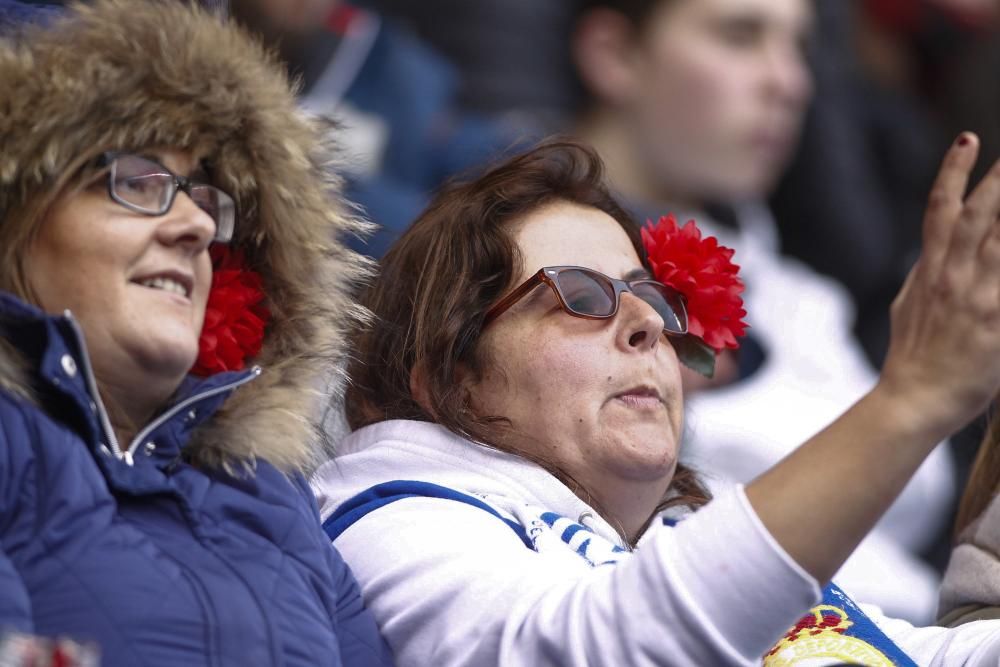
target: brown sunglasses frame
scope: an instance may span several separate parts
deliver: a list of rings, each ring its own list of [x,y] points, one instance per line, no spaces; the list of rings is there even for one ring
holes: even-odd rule
[[[635,294],[632,285],[642,283],[654,283],[676,293],[683,309],[684,331],[678,332],[662,329],[665,334],[673,336],[682,336],[688,333],[686,305],[683,294],[656,280],[645,278],[629,281],[609,277],[595,270],[584,267],[569,265],[543,267],[489,309],[484,316],[483,329],[539,285],[543,284],[548,286],[556,296],[563,311],[571,316],[586,319],[600,320],[613,318],[618,312],[623,291]],[[596,315],[580,313],[571,309],[565,300],[555,280],[549,273],[556,275],[566,270],[578,270],[601,276],[611,284],[614,290],[614,305],[611,313],[607,315]]]

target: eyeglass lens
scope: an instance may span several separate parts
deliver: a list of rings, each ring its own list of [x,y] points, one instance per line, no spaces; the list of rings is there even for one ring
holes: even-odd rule
[[[112,186],[115,194],[129,204],[149,213],[159,214],[165,210],[169,204],[173,193],[174,177],[159,165],[154,162],[136,157],[118,157],[113,165],[112,178]]]
[[[685,312],[683,304],[680,300],[680,295],[659,283],[642,281],[643,282],[635,282],[630,285],[634,294],[652,307],[663,319],[665,330],[676,333],[685,332],[687,327],[685,315],[683,320],[680,314]]]
[[[172,204],[178,184],[175,175],[156,162],[137,156],[118,156],[112,164],[111,177],[112,194],[116,199],[140,212],[152,215],[161,215],[167,212]],[[213,185],[192,183],[188,189],[189,195],[195,204],[212,218],[216,225],[215,242],[228,242],[232,237],[235,215],[235,204],[228,194]]]
[[[555,276],[567,308],[578,314],[606,317],[611,315],[615,308],[614,287],[601,276],[578,270],[562,270]]]
[[[571,312],[582,315],[601,317],[609,317],[616,311],[615,287],[608,278],[598,273],[575,269],[566,269],[555,275],[554,279],[561,293],[566,306]],[[632,293],[652,307],[663,319],[665,331],[680,333],[686,331],[686,324],[682,318],[684,308],[677,293],[663,285],[654,281],[641,280],[629,283]]]

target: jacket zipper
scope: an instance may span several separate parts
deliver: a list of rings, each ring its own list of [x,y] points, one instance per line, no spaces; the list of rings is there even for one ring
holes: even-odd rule
[[[131,466],[134,461],[134,453],[143,440],[158,427],[186,408],[198,402],[224,392],[232,390],[250,382],[260,375],[262,369],[258,366],[254,366],[251,370],[250,374],[214,388],[191,396],[177,404],[151,422],[139,432],[131,442],[127,450],[123,452],[123,459]]]
[[[225,384],[189,397],[155,419],[137,434],[126,450],[122,450],[114,431],[100,395],[92,369],[81,328],[69,310],[64,310],[64,317],[71,325],[80,350],[85,379],[98,413],[99,420],[112,452],[115,457],[130,466],[134,465],[134,452],[141,442],[146,436],[180,411],[197,402],[226,391],[237,388],[255,379],[261,374],[260,366],[253,366],[250,374]]]
[[[123,454],[111,424],[96,384],[96,380],[94,376],[81,329],[69,309],[64,312],[64,317],[70,324],[76,338],[78,346],[81,352],[81,358],[86,382],[91,395],[91,399],[95,402],[100,423],[112,452],[117,458],[122,459]]]

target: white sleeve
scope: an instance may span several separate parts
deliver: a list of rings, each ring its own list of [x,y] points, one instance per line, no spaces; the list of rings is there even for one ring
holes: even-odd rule
[[[635,555],[616,564],[591,568],[578,558],[566,559],[528,549],[507,525],[483,510],[454,501],[426,498],[403,499],[374,511],[343,532],[335,542],[360,583],[365,598],[401,667],[433,665],[505,666],[736,665],[759,664],[759,658],[787,628],[820,599],[819,586],[787,556],[764,529],[739,488],[719,498],[671,530],[659,530]]]
[[[906,621],[886,617],[878,607],[861,604],[861,608],[877,626],[921,667],[1000,667],[1000,620],[984,620],[971,622],[952,628],[932,626],[926,627],[915,627]]]

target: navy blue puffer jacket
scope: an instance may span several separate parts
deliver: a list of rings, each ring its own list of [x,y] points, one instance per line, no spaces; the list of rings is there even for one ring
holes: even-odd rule
[[[16,268],[33,257],[26,242],[45,220],[46,203],[88,185],[92,166],[103,152],[186,151],[197,157],[208,178],[234,198],[236,215],[230,247],[238,269],[226,265],[215,277],[252,269],[268,318],[259,349],[254,343],[226,365],[254,370],[218,373],[203,380],[187,378],[131,442],[118,443],[88,361],[83,334],[70,313],[54,316],[0,292],[0,629],[96,642],[106,665],[260,665],[291,666],[390,665],[391,656],[364,604],[352,575],[323,533],[311,493],[302,476],[330,453],[315,429],[344,351],[344,330],[359,312],[351,297],[364,266],[339,240],[363,226],[345,210],[329,165],[335,154],[325,125],[299,111],[284,68],[242,31],[189,3],[172,0],[95,0],[73,4],[0,40],[0,291],[29,293]],[[209,300],[210,332],[202,349],[211,350],[226,309],[246,318],[246,302],[215,286]],[[129,316],[150,328],[158,326],[156,308],[144,313],[140,296]],[[66,280],[58,286],[69,296],[78,286]]]
[[[312,494],[300,475],[286,476],[261,459],[252,474],[197,468],[186,461],[183,448],[193,428],[210,418],[230,393],[255,380],[258,371],[226,373],[184,386],[172,406],[140,434],[132,463],[109,450],[82,343],[70,316],[48,317],[6,295],[0,295],[0,329],[6,342],[21,353],[19,360],[5,353],[0,361],[0,510],[0,627],[48,636],[65,635],[99,643],[105,665],[388,665],[392,662],[369,613],[364,609],[354,577],[322,532]]]

